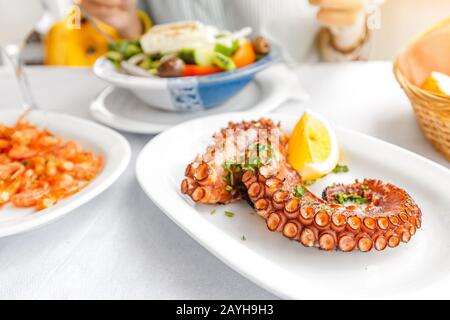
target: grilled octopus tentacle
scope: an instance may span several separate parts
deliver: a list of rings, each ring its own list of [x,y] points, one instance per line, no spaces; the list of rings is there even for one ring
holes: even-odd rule
[[[297,240],[307,247],[317,247],[327,251],[336,249],[347,252],[355,250],[366,252],[375,249],[380,251],[388,247],[395,248],[402,242],[406,244],[420,227],[421,221],[421,211],[408,194],[403,190],[391,184],[369,179],[348,185],[339,185],[327,188],[324,192],[324,199],[319,198],[305,189],[302,195],[295,195],[295,189],[300,179],[292,179],[290,184],[285,183],[276,190],[276,194],[283,194],[282,199],[258,190],[266,190],[269,186],[267,181],[261,182],[259,172],[246,171],[243,175],[243,182],[248,189],[249,197],[259,215],[266,219],[268,229],[272,231],[279,231],[288,238]],[[363,197],[370,202],[364,204],[355,204],[345,205],[336,203],[337,194],[350,194]],[[286,164],[287,169],[293,175],[298,174]],[[276,175],[271,179],[277,179]]]
[[[324,191],[321,199],[303,187],[301,177],[288,163],[286,157],[287,138],[281,131],[280,127],[269,120],[263,119],[257,121],[233,123],[214,136],[215,144],[208,147],[207,152],[188,165],[185,173],[186,177],[181,183],[181,191],[189,196],[196,202],[208,204],[233,202],[245,197],[250,201],[258,215],[265,219],[268,230],[281,232],[285,237],[299,242],[306,247],[317,247],[324,250],[340,250],[346,252],[357,250],[364,252],[375,250],[381,251],[388,247],[395,248],[402,242],[407,243],[421,226],[421,211],[410,196],[403,190],[391,184],[369,179],[346,185],[341,184],[328,187]],[[246,163],[251,157],[255,146],[268,142],[259,135],[250,133],[251,129],[262,129],[274,131],[277,139],[271,141],[271,155],[276,161],[255,166],[227,166],[226,156],[219,154],[225,140],[232,149],[244,151]],[[340,204],[342,195],[351,196],[357,199],[364,199],[362,203]],[[227,130],[232,130],[237,135],[227,138]],[[238,133],[246,134],[246,140],[242,143]]]
[[[244,151],[250,145],[256,145],[261,138],[257,135],[257,130],[268,131],[274,130],[278,132],[279,138],[280,149],[283,149],[287,142],[287,138],[281,131],[279,125],[275,125],[271,120],[261,119],[258,121],[254,121],[235,123],[230,122],[229,125],[214,136],[215,143],[209,146],[204,154],[197,157],[194,162],[190,163],[185,170],[185,174],[186,178],[181,182],[181,191],[189,196],[196,202],[207,204],[211,204],[220,203],[224,204],[236,201],[246,196],[246,191],[236,187],[241,183],[242,172],[231,166],[231,168],[226,168],[226,152],[232,153],[237,146],[241,145]],[[241,138],[245,138],[245,141],[240,141]],[[231,180],[226,178],[232,176]]]

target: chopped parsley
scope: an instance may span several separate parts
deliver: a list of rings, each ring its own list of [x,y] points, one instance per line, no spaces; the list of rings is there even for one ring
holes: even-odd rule
[[[363,184],[361,187],[362,190],[368,190],[369,189],[368,186]]]
[[[235,213],[229,211],[225,211],[224,213],[226,216],[231,218],[235,216]]]
[[[223,165],[224,170],[228,173],[227,174],[224,179],[229,184],[227,185],[233,186],[234,184],[234,171],[236,166],[240,166],[234,162],[236,161],[226,161]]]
[[[231,161],[226,161],[223,165],[223,167],[226,173],[225,177],[223,177],[223,179],[227,184],[225,188],[229,193],[235,189],[245,192],[246,191],[245,187],[242,182],[236,182],[235,179],[235,175],[239,173],[243,170],[243,167],[239,164],[236,163],[236,161],[230,160]],[[244,168],[246,168],[245,165]]]
[[[335,168],[331,171],[336,174],[339,173],[344,173],[349,172],[349,169],[347,165],[343,165],[337,164]]]
[[[249,147],[244,154],[239,157],[240,160],[231,159],[226,161],[223,165],[223,167],[226,173],[224,179],[227,183],[226,191],[230,191],[239,186],[235,186],[235,178],[236,174],[244,170],[249,170],[254,171],[264,165],[267,165],[271,163],[275,155],[276,155],[271,145],[262,143],[258,143],[253,146]]]
[[[216,213],[216,209],[214,209],[210,211],[210,215],[214,215]]]
[[[248,165],[254,169],[258,169],[263,165],[267,165],[271,162],[274,155],[275,154],[273,149],[271,145],[268,144],[258,143],[255,145],[254,152],[250,149],[247,150]]]
[[[247,163],[242,167],[246,170],[250,170],[254,172],[255,170],[251,164]]]
[[[256,145],[256,150],[258,154],[271,153],[273,152],[273,148],[269,144],[265,144],[259,143],[257,144]]]
[[[298,185],[295,186],[294,195],[299,198],[301,198],[304,194],[306,191],[306,189],[302,186],[298,184]]]
[[[348,203],[349,202],[357,204],[364,204],[368,202],[369,201],[365,198],[358,195],[341,193],[335,195],[335,201],[339,203],[340,204]]]
[[[246,237],[243,235],[242,234],[241,240],[244,241],[246,240]]]

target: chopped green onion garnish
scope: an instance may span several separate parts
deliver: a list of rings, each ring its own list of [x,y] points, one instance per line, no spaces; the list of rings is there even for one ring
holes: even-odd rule
[[[294,192],[296,197],[301,198],[304,194],[306,191],[306,190],[303,186],[299,185],[296,185]]]
[[[338,173],[344,173],[349,172],[349,169],[347,165],[341,165],[337,164],[335,168],[332,171],[332,172],[337,174]]]
[[[244,165],[244,169],[253,171],[254,172],[255,170],[251,164],[247,163]]]
[[[235,214],[234,213],[229,211],[225,211],[224,213],[226,216],[232,218],[230,217],[234,217]]]
[[[365,198],[358,195],[339,193],[341,194],[336,194],[335,197],[336,202],[343,204],[349,202],[355,203],[358,204],[363,204],[368,202],[369,201]]]

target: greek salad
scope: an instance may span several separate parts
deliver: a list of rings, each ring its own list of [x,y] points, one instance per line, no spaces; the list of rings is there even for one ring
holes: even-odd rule
[[[204,25],[198,22],[180,22],[154,26],[138,40],[131,41],[127,40],[119,40],[112,43],[106,56],[119,70],[136,75],[149,76],[170,77],[202,76],[227,71],[231,71],[249,65],[262,58],[270,53],[270,45],[264,37],[260,36],[249,38],[252,31],[248,27],[236,32],[224,31],[211,26]]]

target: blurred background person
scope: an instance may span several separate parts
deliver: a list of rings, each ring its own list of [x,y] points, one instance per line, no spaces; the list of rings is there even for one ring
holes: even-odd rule
[[[349,0],[150,0],[143,1],[129,0],[82,0],[77,2],[86,14],[96,19],[98,25],[113,38],[137,38],[154,24],[185,20],[198,20],[205,23],[232,30],[236,30],[246,26],[251,26],[256,34],[260,33],[282,46],[290,62],[316,61],[320,58],[329,61],[343,61],[363,59],[392,59],[411,37],[433,23],[446,17],[450,11],[450,0],[385,0],[383,5],[378,9],[381,1]],[[24,53],[24,60],[29,63],[41,63],[45,61],[49,65],[89,66],[107,50],[107,41],[81,13],[79,28],[72,28],[70,20],[77,16],[71,0],[42,0],[46,13],[38,24],[36,33],[31,37]],[[371,31],[367,29],[366,19],[370,20]]]

